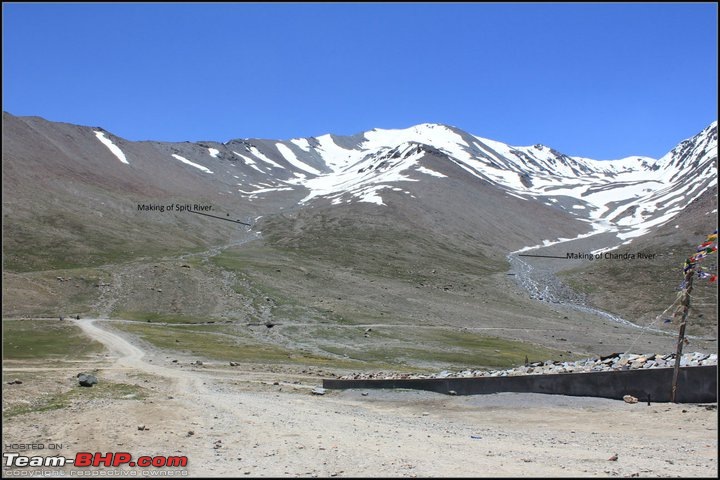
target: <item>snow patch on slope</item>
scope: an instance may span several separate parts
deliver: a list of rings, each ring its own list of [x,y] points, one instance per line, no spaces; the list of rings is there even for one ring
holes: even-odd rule
[[[309,143],[307,139],[301,138],[297,138],[299,139],[292,139],[291,142],[303,150],[307,152],[311,152],[311,148]]]
[[[290,148],[285,145],[281,143],[276,143],[276,147],[282,156],[292,165],[299,169],[311,174],[316,175],[320,175],[323,173],[318,170],[300,161]]]
[[[275,168],[284,169],[285,167],[275,162],[269,158],[261,152],[255,146],[251,146],[249,150],[251,154],[260,160],[266,163]]]
[[[441,178],[447,178],[447,175],[440,173],[422,166],[420,166],[416,167],[417,172],[418,171],[425,174]]]
[[[242,159],[247,165],[261,173],[265,174],[266,172],[261,169],[257,166],[255,161],[249,157],[243,155],[235,151],[231,152],[236,155]]]
[[[124,154],[121,149],[114,144],[109,138],[106,138],[104,132],[100,131],[94,131],[97,138],[122,162],[126,164],[129,164]]]
[[[213,172],[211,171],[207,168],[203,166],[193,162],[181,156],[176,154],[172,154],[172,157],[184,163],[194,167],[204,172],[212,174]]]

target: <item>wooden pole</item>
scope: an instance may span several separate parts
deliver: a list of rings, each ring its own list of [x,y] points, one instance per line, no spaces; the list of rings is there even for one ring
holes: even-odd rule
[[[682,353],[685,336],[686,322],[690,305],[690,297],[693,287],[694,269],[690,268],[685,276],[685,287],[681,301],[681,307],[683,308],[677,344],[675,363],[672,380],[671,401],[672,403],[676,403],[677,384]]]

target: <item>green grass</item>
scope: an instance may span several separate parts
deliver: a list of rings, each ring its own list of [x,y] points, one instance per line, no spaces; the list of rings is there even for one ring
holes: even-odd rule
[[[12,320],[2,319],[3,345],[3,359],[48,359],[71,356],[76,359],[104,351],[104,347],[101,343],[87,339],[78,327],[67,321],[51,320],[46,321],[21,319],[22,320]]]
[[[546,348],[523,342],[482,335],[474,333],[440,329],[403,329],[392,327],[384,327],[372,330],[368,339],[354,331],[355,342],[347,342],[347,347],[339,347],[335,344],[324,344],[322,348],[331,353],[347,355],[351,359],[372,362],[382,361],[400,366],[417,365],[435,365],[439,368],[457,369],[464,368],[506,368],[523,364],[526,356],[531,361],[557,359],[568,354],[560,351]],[[318,336],[323,339],[332,338],[331,329],[325,329]]]
[[[154,312],[145,312],[133,311],[117,310],[112,312],[112,317],[120,319],[151,323],[203,323],[216,320],[209,317],[201,316],[195,316],[171,314],[162,314]]]
[[[90,388],[77,385],[68,391],[57,393],[47,393],[33,399],[32,403],[12,406],[3,411],[3,418],[9,418],[30,413],[50,411],[68,407],[74,402],[104,399],[125,400],[141,400],[147,397],[146,390],[140,386],[123,383],[106,382],[100,377],[98,383]]]
[[[352,361],[314,354],[303,349],[292,350],[279,346],[262,343],[252,338],[233,333],[229,328],[219,325],[188,326],[182,327],[151,325],[139,323],[116,325],[115,327],[135,335],[158,348],[213,360],[232,361],[251,363],[288,364],[315,366],[332,366],[338,368],[358,368],[369,367],[365,362]],[[388,368],[388,363],[380,362],[376,365],[369,366],[380,368]]]

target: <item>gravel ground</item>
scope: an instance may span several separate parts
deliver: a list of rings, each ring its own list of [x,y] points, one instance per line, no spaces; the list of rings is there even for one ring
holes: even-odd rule
[[[3,425],[4,443],[62,442],[62,453],[71,456],[80,451],[127,452],[138,455],[188,455],[187,472],[192,476],[230,477],[295,476],[411,477],[586,476],[714,477],[717,472],[717,405],[631,404],[607,399],[512,393],[458,397],[420,391],[388,390],[329,391],[324,395],[311,395],[310,390],[321,382],[318,378],[294,376],[276,368],[271,372],[199,367],[182,368],[161,362],[162,358],[91,322],[80,322],[87,334],[104,343],[113,354],[99,358],[94,365],[100,381],[140,383],[149,395],[142,400],[126,398],[77,399],[67,408],[8,417]],[[35,380],[7,386],[9,402],[41,395],[78,369],[50,370],[35,364]],[[4,365],[3,380],[22,374],[28,366]],[[3,476],[14,475],[6,467]]]

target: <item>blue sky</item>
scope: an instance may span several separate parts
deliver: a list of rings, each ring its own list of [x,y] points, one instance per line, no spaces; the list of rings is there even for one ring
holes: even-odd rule
[[[51,120],[101,127],[128,140],[190,141],[253,138],[285,139],[330,134],[349,135],[373,128],[404,128],[420,123],[446,123],[483,137],[515,145],[542,143],[569,155],[608,160],[633,155],[662,156],[683,139],[693,136],[717,118],[718,92],[718,16],[716,3],[523,4],[519,3],[376,3],[42,4],[4,2],[3,7],[3,110],[16,115],[36,115]]]

